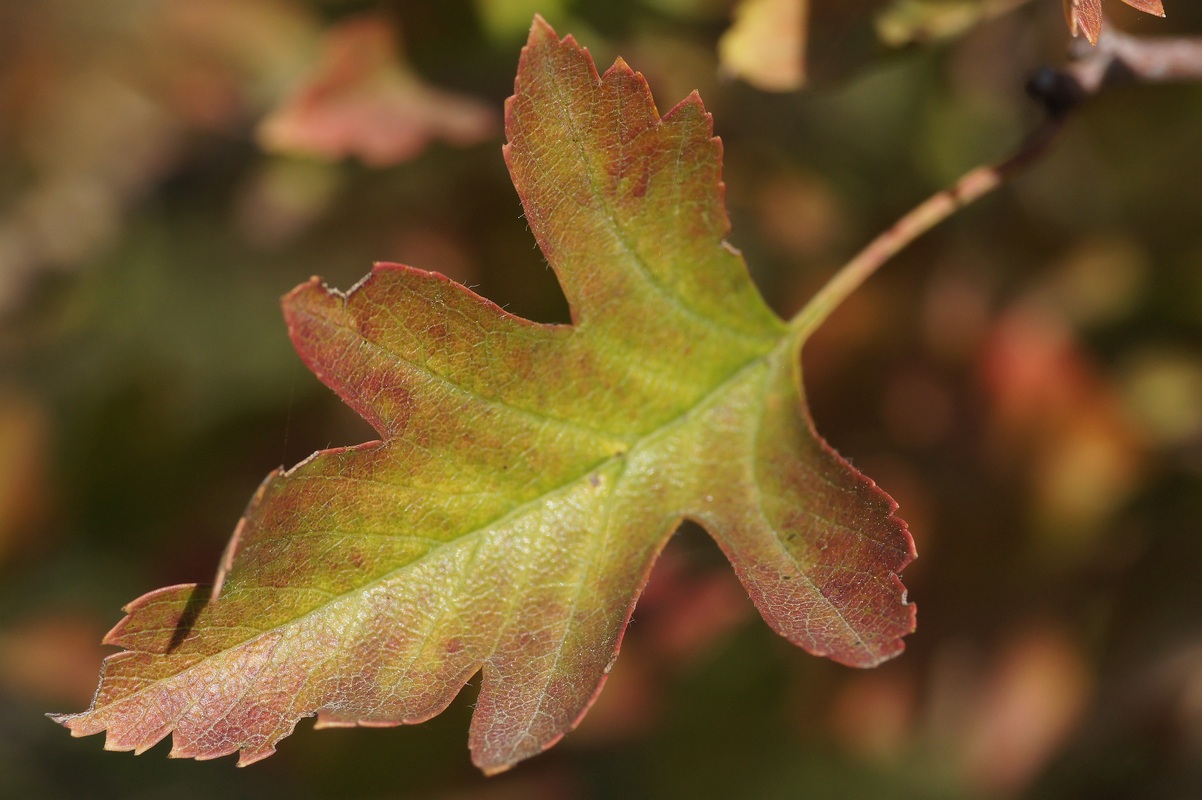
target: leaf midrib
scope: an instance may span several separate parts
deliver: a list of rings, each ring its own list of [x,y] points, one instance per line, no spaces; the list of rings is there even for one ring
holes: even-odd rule
[[[359,586],[347,591],[344,595],[366,590],[390,578],[398,572],[421,562],[443,547],[450,546],[506,525],[511,521],[519,518],[532,508],[556,497],[618,461],[630,457],[633,453],[653,448],[657,440],[666,437],[711,405],[711,400],[719,397],[730,387],[737,383],[743,376],[771,358],[775,350],[789,342],[790,337],[782,337],[781,343],[772,350],[748,360],[736,368],[710,391],[700,397],[696,402],[662,425],[642,436],[631,441],[629,449],[603,457],[558,485],[536,495],[474,529],[440,543],[415,559],[388,571]],[[319,609],[315,609],[284,624],[292,624],[305,618]],[[328,604],[339,601],[343,596],[336,596]]]
[[[434,547],[417,557],[344,592],[330,595],[329,599],[298,616],[282,621],[247,638],[211,654],[201,656],[185,668],[122,697],[104,708],[121,704],[152,690],[163,683],[175,680],[214,659],[251,644],[263,637],[299,624],[326,611],[332,606],[375,588],[405,570],[420,564],[446,547],[460,544],[504,525],[511,520],[517,519],[534,507],[570,490],[596,472],[637,450],[653,448],[655,441],[666,437],[710,406],[713,401],[738,382],[744,375],[765,363],[780,349],[791,345],[792,336],[784,335],[772,349],[743,363],[692,405],[659,427],[634,441],[629,450],[602,458],[563,483],[526,501],[485,524]],[[226,589],[234,588],[227,577]]]

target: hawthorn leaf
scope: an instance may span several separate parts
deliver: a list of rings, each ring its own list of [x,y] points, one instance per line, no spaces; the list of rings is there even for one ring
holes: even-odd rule
[[[683,518],[698,521],[718,541],[765,620],[792,643],[845,664],[868,668],[899,653],[915,619],[898,574],[915,554],[893,500],[839,457],[813,430],[800,385],[800,333],[769,310],[752,283],[740,254],[728,245],[720,144],[696,93],[660,117],[644,79],[620,59],[601,77],[587,52],[536,17],[506,109],[506,159],[531,229],[571,303],[572,325],[540,324],[517,318],[442,275],[385,263],[345,295],[311,279],[282,303],[291,337],[307,366],[378,430],[382,440],[322,452],[265,480],[234,533],[212,591],[194,584],[163,588],[134,601],[105,641],[125,649],[107,658],[91,709],[54,717],[78,736],[107,731],[106,748],[141,752],[172,733],[172,756],[206,759],[240,751],[240,765],[267,757],[302,717],[318,715],[318,726],[415,724],[441,712],[474,674],[483,673],[469,738],[473,760],[486,773],[498,772],[552,745],[577,724],[603,684],[653,562]]]
[[[893,47],[938,41],[959,36],[981,22],[1004,15],[1024,4],[1029,0],[976,0],[972,2],[961,0],[894,0],[877,14],[874,23],[879,38],[886,44]]]
[[[1096,45],[1102,31],[1103,23],[1102,0],[1063,0],[1065,12],[1071,33],[1074,37],[1083,34],[1092,45]],[[1128,5],[1138,10],[1155,16],[1164,17],[1165,14],[1161,0],[1122,0]]]

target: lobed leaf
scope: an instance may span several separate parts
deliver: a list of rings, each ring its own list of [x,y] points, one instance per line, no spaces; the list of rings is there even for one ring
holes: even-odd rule
[[[696,520],[716,539],[769,625],[805,650],[854,666],[869,667],[899,653],[915,619],[898,576],[915,551],[892,500],[839,457],[814,431],[801,393],[800,335],[766,308],[739,254],[727,245],[720,144],[695,93],[661,118],[643,78],[620,60],[600,77],[586,51],[536,18],[506,110],[506,160],[532,230],[569,299],[573,325],[543,325],[517,318],[441,275],[385,263],[345,295],[312,280],[284,298],[291,339],[310,368],[379,431],[382,440],[323,452],[264,481],[233,536],[212,591],[193,585],[164,588],[134,601],[105,641],[125,649],[108,658],[90,710],[54,717],[78,736],[107,731],[106,748],[141,752],[172,733],[172,755],[204,759],[240,751],[240,765],[266,757],[301,717],[318,715],[318,726],[415,724],[441,712],[475,672],[484,675],[469,737],[474,762],[488,773],[499,771],[550,746],[576,725],[602,686],[652,564],[682,519]]]

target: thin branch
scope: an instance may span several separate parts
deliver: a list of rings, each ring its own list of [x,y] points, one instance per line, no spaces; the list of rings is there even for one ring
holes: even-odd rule
[[[1028,83],[1028,92],[1043,104],[1048,118],[1008,159],[993,165],[980,166],[963,175],[952,187],[938,192],[911,210],[846,263],[788,323],[804,340],[855,290],[896,253],[962,208],[993,191],[1018,172],[1040,159],[1050,148],[1070,112],[1088,98],[1117,83],[1134,81],[1151,83],[1182,80],[1202,80],[1202,38],[1150,38],[1130,36],[1107,26],[1095,47],[1076,50],[1074,62],[1062,69],[1045,68],[1037,72]]]
[[[920,236],[959,210],[999,187],[1011,176],[1037,160],[1047,151],[1062,126],[1062,117],[1050,117],[1015,153],[1005,160],[996,164],[977,167],[964,175],[952,186],[933,195],[905,215],[886,231],[879,235],[838,271],[790,322],[790,326],[805,339],[852,293],[889,259]]]
[[[1064,70],[1077,80],[1087,95],[1095,94],[1109,86],[1126,82],[1153,83],[1197,80],[1202,79],[1202,37],[1141,37],[1129,35],[1106,24],[1095,48],[1083,47],[1081,42],[1075,49],[1076,60]]]

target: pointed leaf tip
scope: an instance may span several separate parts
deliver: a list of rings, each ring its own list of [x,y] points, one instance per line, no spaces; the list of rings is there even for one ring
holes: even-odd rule
[[[760,90],[779,92],[799,90],[805,84],[809,7],[809,0],[741,0],[734,8],[734,21],[719,41],[719,56],[723,72],[746,81]]]

